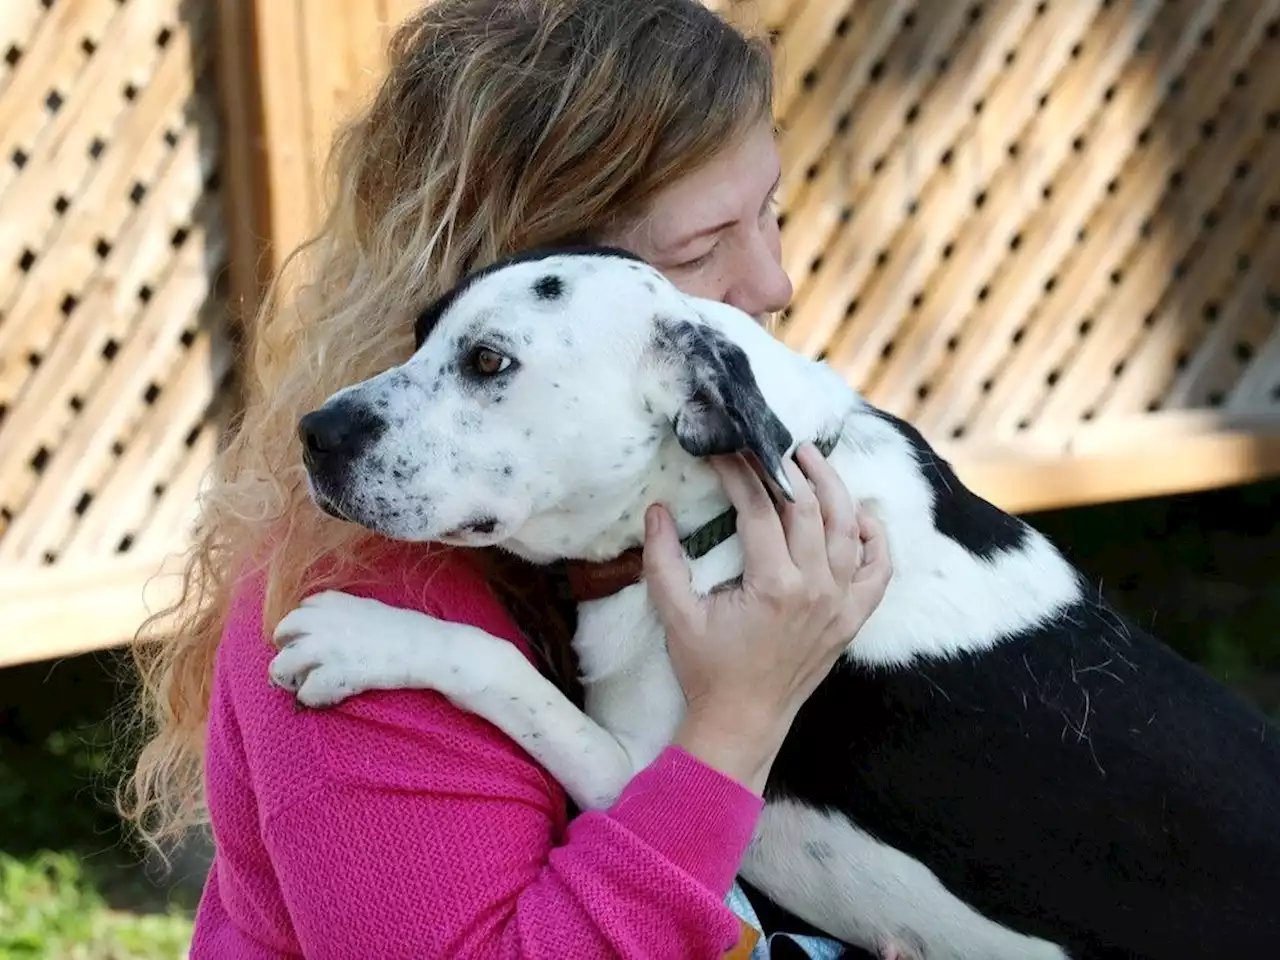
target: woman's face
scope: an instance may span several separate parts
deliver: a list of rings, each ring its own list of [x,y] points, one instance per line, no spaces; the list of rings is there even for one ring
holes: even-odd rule
[[[638,255],[662,271],[679,289],[688,294],[724,302],[761,319],[786,307],[793,293],[791,282],[782,268],[779,231],[774,204],[782,169],[771,124],[762,121],[740,140],[703,167],[661,190],[645,215],[605,240]]]

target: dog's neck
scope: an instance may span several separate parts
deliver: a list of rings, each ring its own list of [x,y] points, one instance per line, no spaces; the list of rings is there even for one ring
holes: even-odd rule
[[[626,488],[606,496],[597,491],[539,517],[537,530],[525,529],[522,536],[503,544],[504,548],[535,564],[548,565],[564,562],[598,563],[611,560],[643,542],[645,511],[651,503],[663,503],[671,512],[676,528],[682,539],[724,511],[729,503],[711,466],[687,454],[672,435],[663,440],[644,476],[627,483]],[[574,543],[560,538],[573,536]]]
[[[599,561],[567,560],[563,565],[569,592],[573,599],[579,603],[606,598],[640,582],[643,577],[643,551],[639,545],[626,548],[613,558]],[[682,549],[689,560],[697,560],[736,534],[737,515],[735,508],[728,506],[681,538]],[[840,433],[836,431],[817,438],[814,443],[824,456],[829,456],[839,441]]]

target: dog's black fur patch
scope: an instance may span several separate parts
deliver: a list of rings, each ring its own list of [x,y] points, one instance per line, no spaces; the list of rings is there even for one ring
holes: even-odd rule
[[[984,499],[964,491],[961,482],[950,466],[926,441],[917,429],[906,421],[879,409],[870,408],[875,415],[892,425],[910,444],[922,474],[934,491],[934,525],[938,532],[951,539],[974,555],[991,561],[998,553],[1016,551],[1025,546],[1030,531],[1025,522],[1001,510]]]
[[[916,661],[908,667],[871,669],[842,660],[803,706],[771,771],[766,797],[792,797],[814,808],[842,813],[867,833],[928,865],[950,891],[988,917],[1017,931],[1062,945],[1074,960],[1141,957],[1159,960],[1280,955],[1280,830],[1280,731],[1269,719],[1152,636],[1128,623],[1087,589],[1082,600],[1034,628],[1003,639],[988,650]],[[981,556],[1014,540],[1008,517],[949,477],[935,488],[940,529]],[[785,912],[771,916],[779,929],[805,929]]]
[[[418,314],[414,325],[415,350],[421,347],[431,334],[444,314],[461,295],[480,279],[503,268],[519,263],[540,261],[553,257],[565,255],[617,258],[643,263],[642,259],[628,251],[604,245],[578,245],[552,246],[532,249],[500,260],[467,274],[458,284],[429,304]]]
[[[698,457],[745,452],[753,454],[769,477],[784,476],[782,462],[792,444],[792,435],[768,405],[759,388],[745,351],[713,328],[680,320],[660,319],[654,323],[655,348],[683,366],[686,396],[672,426],[678,441],[686,452]]]

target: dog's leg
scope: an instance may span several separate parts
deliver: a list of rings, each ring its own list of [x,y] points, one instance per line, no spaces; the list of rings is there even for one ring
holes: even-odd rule
[[[1021,934],[986,917],[950,892],[924,864],[863,832],[839,814],[825,812],[792,800],[772,799],[767,803],[741,870],[742,876],[781,906],[842,940],[874,952],[881,958],[919,958],[945,960],[1068,960],[1065,950],[1054,944]]]
[[[330,590],[310,597],[281,621],[275,633],[276,642],[286,644],[270,663],[271,682],[294,693],[302,704],[315,707],[332,705],[366,690],[427,689],[439,692],[460,707],[488,720],[517,742],[561,784],[581,809],[601,809],[612,803],[636,771],[627,751],[614,737],[579,710],[512,645],[473,627]]]

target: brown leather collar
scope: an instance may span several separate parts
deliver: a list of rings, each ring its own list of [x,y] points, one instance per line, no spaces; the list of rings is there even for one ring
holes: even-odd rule
[[[636,545],[611,560],[599,561],[568,560],[562,564],[570,597],[578,603],[606,598],[642,581],[643,577],[643,548]],[[736,510],[729,508],[682,540],[681,544],[687,557],[691,560],[698,559],[736,533]],[[821,438],[814,443],[824,456],[829,456],[837,444],[840,436],[838,432],[829,438]]]

